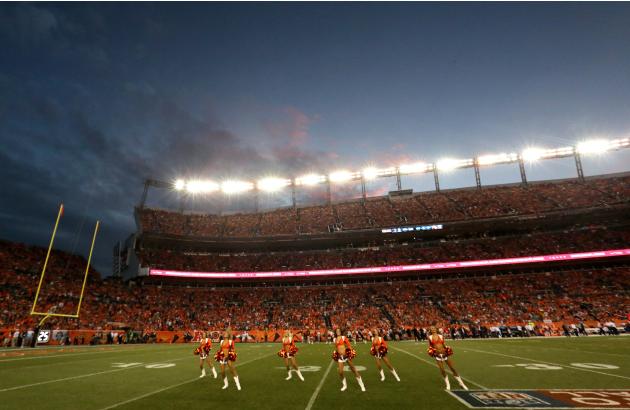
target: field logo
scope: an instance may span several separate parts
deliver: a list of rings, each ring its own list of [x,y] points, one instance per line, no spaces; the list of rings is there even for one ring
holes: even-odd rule
[[[624,390],[614,390],[610,389],[594,390],[584,389],[580,390],[546,389],[537,390],[495,390],[449,391],[449,393],[470,408],[516,409],[525,408],[572,409],[578,408],[601,409],[630,409],[630,389]]]
[[[48,330],[40,330],[37,338],[37,342],[40,343],[45,344],[43,343],[48,343],[50,338],[50,331]]]
[[[485,407],[539,407],[535,405],[540,405],[544,406],[550,404],[523,392],[496,392],[490,391],[488,392],[473,392],[470,396],[480,402]]]

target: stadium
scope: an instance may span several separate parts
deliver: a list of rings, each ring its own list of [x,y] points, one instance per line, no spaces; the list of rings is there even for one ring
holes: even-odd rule
[[[368,128],[384,118],[360,118],[365,136],[345,137],[350,147],[339,156],[307,144],[313,122],[334,122],[283,108],[291,124],[259,121],[269,138],[235,143],[236,136],[192,115],[183,115],[177,98],[197,104],[195,64],[158,76],[167,60],[149,53],[147,44],[134,45],[131,60],[155,86],[127,81],[128,72],[92,50],[114,40],[120,15],[137,23],[122,44],[131,43],[137,29],[175,55],[189,43],[175,36],[204,15],[196,39],[212,13],[238,21],[238,30],[252,34],[259,23],[244,17],[258,6],[137,6],[140,13],[97,5],[84,8],[15,5],[0,9],[0,22],[10,22],[11,36],[0,28],[0,39],[28,56],[40,53],[42,43],[54,51],[46,59],[79,62],[110,90],[84,89],[65,79],[64,93],[47,95],[64,103],[55,104],[33,98],[7,109],[20,98],[11,85],[15,75],[0,74],[0,90],[11,98],[0,97],[0,137],[22,162],[43,163],[40,168],[23,168],[0,148],[6,192],[0,203],[0,409],[156,409],[233,407],[247,409],[387,409],[391,408],[478,409],[630,409],[630,173],[628,133],[584,131],[530,140],[517,132],[494,139],[469,136],[460,141],[413,135],[370,138]],[[247,67],[239,52],[218,52],[227,67]],[[410,152],[387,159],[365,147],[394,151],[404,140]],[[158,91],[160,82],[177,84],[177,97],[170,100]],[[226,109],[225,117],[255,134],[252,124]],[[269,115],[247,96],[244,103],[252,117]],[[100,117],[101,100],[123,108]],[[309,5],[298,26],[317,19]],[[271,144],[271,159],[253,151]],[[128,17],[145,13],[154,19],[147,22]],[[313,94],[326,83],[324,75],[309,92]],[[268,9],[251,13],[263,21]],[[405,22],[405,9],[391,21]],[[22,24],[41,31],[26,35]],[[372,22],[371,12],[355,17]],[[353,20],[346,16],[335,25]]]
[[[464,378],[477,397],[453,393],[453,400],[430,396],[437,407],[458,408],[475,400],[554,400],[560,404],[575,396],[583,404],[618,401],[629,379],[626,334],[630,334],[629,219],[630,175],[620,174],[528,183],[525,173],[520,184],[439,190],[436,173],[436,191],[416,193],[401,188],[384,196],[250,213],[209,214],[145,207],[146,189],[136,210],[137,232],[113,249],[116,276],[102,280],[94,269],[85,272],[90,281],[84,293],[75,271],[87,263],[82,257],[54,251],[42,292],[36,295],[37,311],[52,314],[40,327],[30,308],[47,249],[3,242],[3,266],[14,266],[3,278],[3,296],[14,308],[3,312],[2,323],[15,325],[2,330],[5,349],[0,360],[12,370],[2,394],[15,400],[29,388],[61,399],[73,389],[59,391],[55,386],[121,371],[136,373],[153,369],[149,383],[131,378],[140,390],[162,386],[157,390],[114,403],[113,407],[160,405],[157,397],[194,396],[202,384],[194,372],[190,348],[206,338],[219,344],[228,328],[232,330],[243,368],[243,383],[259,384],[245,400],[263,400],[272,374],[279,380],[276,390],[283,391],[282,364],[275,353],[289,330],[299,346],[300,371],[309,379],[285,400],[304,400],[294,408],[329,406],[335,384],[329,354],[335,329],[341,329],[359,353],[356,362],[368,384],[383,388],[369,353],[373,338],[380,333],[393,353],[400,377],[415,385],[435,366],[425,355],[425,344],[434,323],[458,352],[457,364],[467,369]],[[627,140],[593,142],[570,151],[574,157],[629,147]],[[198,185],[217,190],[218,184],[195,181],[169,184],[152,181],[145,186],[199,195]],[[56,372],[54,378],[43,372],[40,381],[19,385],[33,362],[28,359],[39,359]],[[160,373],[174,372],[190,379],[164,386]],[[377,390],[369,402],[371,406],[390,405],[392,398]],[[404,396],[397,404],[408,405],[410,391],[402,383],[394,388]],[[526,154],[496,156],[522,166]],[[98,366],[111,361],[107,370],[88,372],[84,362]],[[383,177],[397,178],[410,167],[402,165]],[[80,306],[84,302],[79,318],[64,318]],[[295,178],[281,184],[289,190],[301,179]],[[322,184],[334,182],[333,173],[321,177]],[[479,169],[479,157],[464,163]],[[254,183],[230,182],[253,190]],[[575,393],[572,389],[609,389]],[[527,371],[543,375],[525,379]],[[358,174],[361,183],[371,169]],[[25,353],[23,346],[38,346]],[[57,363],[64,363],[62,378]],[[221,401],[218,390],[213,400]],[[424,165],[415,172],[427,172]]]

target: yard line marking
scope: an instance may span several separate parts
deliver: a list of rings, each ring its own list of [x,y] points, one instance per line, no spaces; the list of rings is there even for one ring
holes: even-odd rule
[[[40,382],[0,389],[0,393],[3,392],[16,390],[42,385],[65,381],[85,378],[103,374],[107,374],[141,367],[146,365],[162,363],[165,361],[161,361],[159,362],[149,363],[145,363],[133,366],[103,371],[87,374],[67,377],[65,378],[49,380]],[[176,359],[169,359],[168,361],[170,362],[183,360],[188,358],[181,357]]]
[[[522,360],[527,360],[531,362],[537,363],[541,363],[563,367],[568,368],[584,371],[605,375],[613,377],[621,378],[630,380],[630,377],[598,371],[596,370],[589,369],[568,365],[539,360],[523,357],[493,352],[467,348],[468,350],[477,352],[506,357],[514,358]]]
[[[433,363],[430,361],[420,357],[403,349],[398,348],[393,346],[389,346],[393,349],[402,352],[415,358],[432,366],[438,367],[437,364]],[[488,390],[490,389],[486,387],[467,378],[462,377],[462,379],[484,390]]]
[[[470,404],[466,401],[461,398],[457,395],[452,392],[453,391],[447,390],[447,394],[448,393],[453,397],[457,399],[459,401],[465,405],[469,408],[473,408],[471,404]]]
[[[323,385],[326,378],[332,367],[334,363],[335,362],[331,361],[319,383],[314,392],[310,398],[305,410],[310,410],[312,407]]]
[[[62,345],[49,345],[51,346],[38,345],[38,347],[10,347],[2,349],[2,352],[21,351],[35,351],[40,350],[44,351],[49,350],[57,350],[72,349],[83,350],[96,349],[108,346],[110,347],[125,348],[134,348],[145,347],[149,344],[123,344],[111,343],[112,344],[82,345],[76,345],[72,344]]]
[[[62,357],[67,357],[85,355],[90,355],[100,353],[106,353],[131,352],[136,352],[138,351],[151,350],[146,347],[133,349],[127,348],[119,350],[115,349],[93,352],[71,353],[66,353],[50,355],[44,355],[28,357],[22,357],[6,359],[0,359],[0,363],[24,360],[43,359],[47,358]]]
[[[123,401],[114,404],[100,409],[101,410],[107,410],[111,409],[140,400],[153,395],[187,384],[197,381],[202,380],[198,377],[194,377],[196,378],[161,388],[145,394]],[[277,353],[272,353],[265,355],[244,362],[239,365],[239,368],[247,364],[258,360],[264,358],[272,356]]]

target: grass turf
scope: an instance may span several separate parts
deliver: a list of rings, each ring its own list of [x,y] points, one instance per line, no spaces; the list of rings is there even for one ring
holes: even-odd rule
[[[353,375],[346,371],[348,390],[342,393],[336,366],[331,360],[332,345],[299,345],[298,361],[306,381],[301,383],[295,374],[292,380],[285,382],[286,373],[282,359],[276,356],[280,344],[237,344],[238,357],[237,366],[243,390],[237,392],[231,377],[229,390],[221,390],[222,382],[210,376],[199,379],[198,358],[191,353],[196,345],[140,345],[0,350],[0,408],[5,409],[104,409],[108,408],[135,409],[212,408],[220,405],[244,409],[364,409],[411,408],[460,409],[467,408],[444,391],[444,383],[432,359],[426,355],[426,343],[401,342],[389,344],[390,358],[402,380],[399,384],[387,370],[385,382],[380,381],[368,344],[356,344],[358,354],[353,363],[364,368],[361,373],[368,392],[361,393]],[[487,340],[450,341],[455,351],[453,361],[471,389],[579,389],[630,388],[630,337],[587,337],[577,338]],[[451,376],[452,389],[460,388]]]

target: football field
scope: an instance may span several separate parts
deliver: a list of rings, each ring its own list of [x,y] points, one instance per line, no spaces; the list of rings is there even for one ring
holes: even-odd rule
[[[237,391],[232,379],[228,390],[222,390],[222,381],[208,376],[199,379],[198,358],[192,354],[195,344],[107,346],[0,350],[0,409],[188,409],[228,407],[243,409],[363,409],[402,409],[419,408],[442,409],[489,408],[630,408],[630,337],[589,337],[577,338],[486,340],[470,340],[449,342],[455,352],[452,360],[471,391],[467,393],[457,392],[458,383],[451,377],[452,392],[447,392],[434,360],[426,354],[427,343],[405,342],[389,343],[389,356],[401,379],[398,383],[387,370],[385,381],[381,382],[367,344],[355,344],[358,355],[354,361],[362,375],[367,391],[361,392],[353,375],[347,371],[348,390],[342,393],[336,366],[331,359],[332,345],[299,345],[298,361],[305,379],[303,383],[295,376],[287,382],[283,361],[276,355],[280,344],[237,344],[237,364],[242,390]]]

